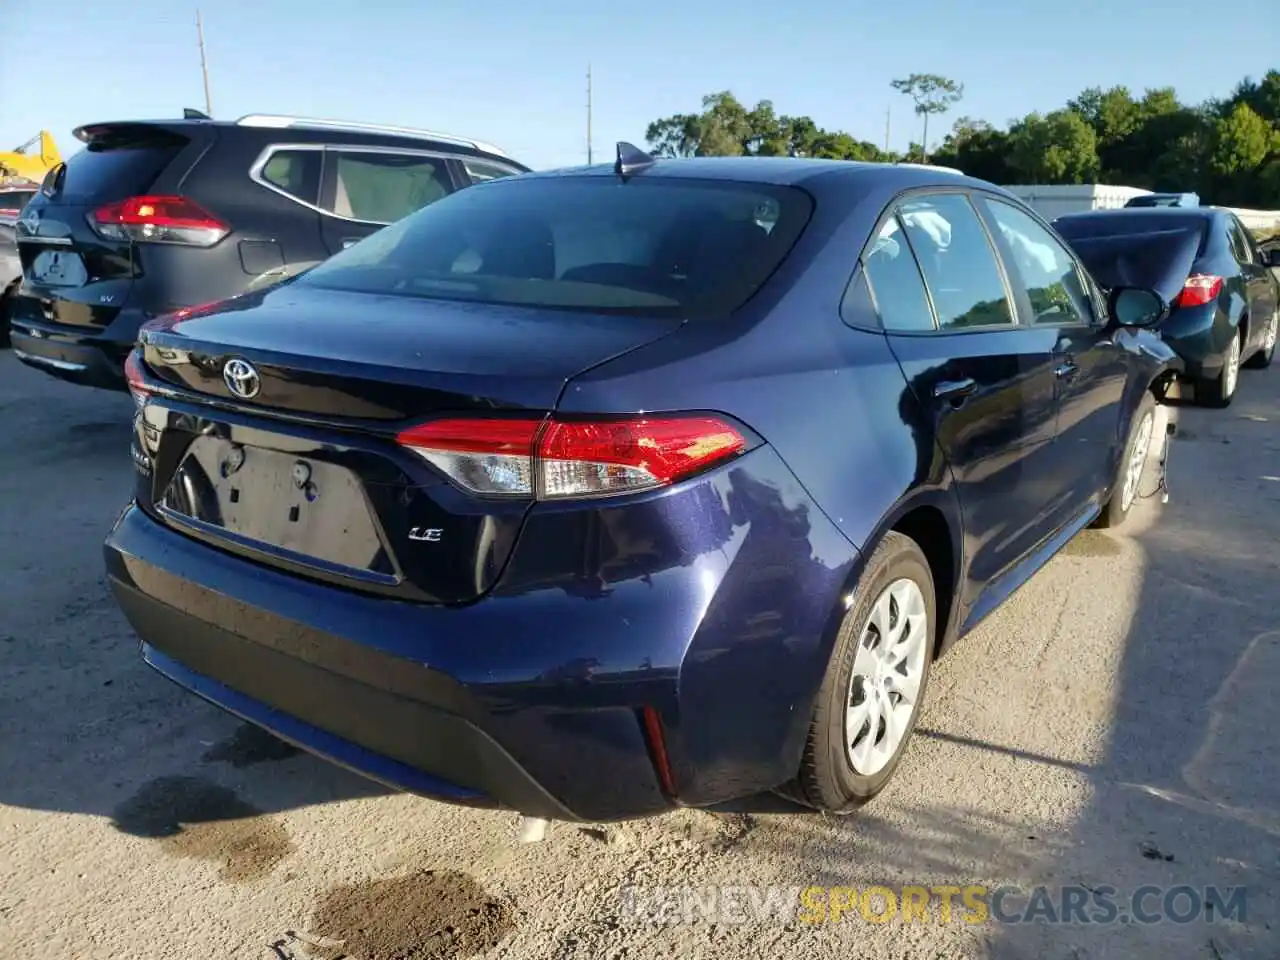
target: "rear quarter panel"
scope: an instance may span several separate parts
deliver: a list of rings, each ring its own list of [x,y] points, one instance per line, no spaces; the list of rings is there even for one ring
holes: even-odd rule
[[[883,334],[849,327],[841,320],[840,307],[865,239],[895,191],[881,188],[826,206],[819,202],[813,221],[775,276],[735,318],[720,324],[689,324],[668,338],[572,379],[557,408],[567,413],[714,410],[737,416],[775,448],[808,492],[854,546],[861,550],[871,545],[884,520],[913,491],[945,486],[947,477],[932,436],[926,436],[912,393]]]
[[[951,520],[953,556],[959,557],[961,535],[949,472],[884,335],[854,328],[841,321],[840,305],[865,237],[893,193],[865,196],[842,216],[840,211],[820,211],[774,279],[734,319],[721,324],[687,324],[672,335],[570,380],[556,409],[563,412],[716,411],[736,417],[762,436],[791,477],[755,475],[747,537],[774,544],[773,564],[747,563],[741,550],[733,559],[744,575],[716,593],[723,602],[706,616],[689,643],[681,683],[683,712],[701,717],[717,715],[754,726],[734,705],[742,690],[727,691],[699,666],[710,659],[769,667],[744,674],[782,677],[783,665],[769,661],[763,650],[788,651],[785,672],[789,685],[755,701],[771,710],[785,732],[776,741],[775,780],[790,775],[802,749],[814,693],[825,669],[844,610],[843,599],[856,584],[867,555],[898,518],[917,505],[930,504]],[[812,503],[800,540],[784,549],[761,531],[796,525],[797,504]],[[721,776],[712,771],[693,790],[700,799],[729,794]],[[769,588],[766,567],[785,580],[787,589]],[[697,743],[681,745],[696,757],[703,752]],[[753,776],[769,779],[763,766]]]

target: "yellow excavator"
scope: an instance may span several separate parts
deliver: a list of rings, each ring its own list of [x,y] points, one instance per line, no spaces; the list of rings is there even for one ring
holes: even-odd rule
[[[11,151],[0,151],[0,185],[15,181],[42,182],[46,173],[61,162],[62,158],[51,133],[43,129],[38,135]]]

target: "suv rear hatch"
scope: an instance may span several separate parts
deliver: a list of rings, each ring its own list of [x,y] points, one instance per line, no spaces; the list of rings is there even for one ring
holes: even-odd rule
[[[682,325],[677,319],[644,319],[320,290],[291,283],[146,328],[126,370],[140,409],[133,443],[140,505],[167,525],[224,550],[339,585],[423,602],[466,603],[488,590],[502,571],[534,495],[528,471],[510,451],[528,455],[528,424],[547,418],[571,376],[665,336]],[[478,468],[493,481],[489,490],[466,490],[480,482],[451,462],[414,447],[426,422],[436,431],[457,415],[472,418],[452,430],[465,448],[487,430],[510,428],[509,448],[492,447]],[[352,322],[374,310],[376,320]]]
[[[155,184],[173,167],[188,168],[190,163],[174,164],[187,151],[193,163],[214,133],[191,123],[115,123],[88,126],[75,131],[86,147],[50,172],[18,223],[16,232],[24,278],[24,301],[21,308],[31,320],[99,330],[108,326],[128,301],[135,281],[142,274],[135,241],[207,244],[225,237],[225,227],[216,218],[180,197],[156,195]]]

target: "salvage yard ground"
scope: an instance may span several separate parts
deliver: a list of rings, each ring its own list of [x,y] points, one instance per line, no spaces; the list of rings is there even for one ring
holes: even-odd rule
[[[1245,372],[1236,402],[1226,411],[1182,409],[1168,506],[1144,502],[1124,535],[1087,532],[938,666],[920,732],[893,786],[857,816],[824,819],[764,798],[718,812],[686,811],[644,822],[586,828],[556,823],[542,844],[516,845],[514,815],[453,808],[389,792],[248,729],[147,671],[103,581],[100,543],[130,491],[129,397],[62,385],[21,366],[0,352],[0,839],[0,955],[63,960],[178,958],[431,957],[582,958],[1063,958],[1147,957],[1272,960],[1280,954],[1280,757],[1275,744],[1280,661],[1280,374]],[[1247,887],[1247,914],[1234,920],[1076,926],[866,922],[855,914],[819,926],[786,919],[653,926],[625,914],[617,888],[665,885],[834,886],[971,884],[1136,889],[1142,884]]]

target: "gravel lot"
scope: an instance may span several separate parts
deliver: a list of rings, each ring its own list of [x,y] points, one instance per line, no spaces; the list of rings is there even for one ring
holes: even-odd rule
[[[262,736],[176,689],[141,666],[132,633],[108,597],[99,545],[130,491],[129,398],[56,383],[21,366],[0,352],[0,711],[0,951],[15,958],[141,958],[470,957],[546,958],[795,957],[1266,958],[1280,957],[1280,763],[1273,745],[1280,664],[1280,373],[1245,372],[1237,402],[1228,411],[1181,410],[1183,437],[1174,450],[1171,504],[1144,503],[1125,536],[1088,532],[937,667],[921,732],[891,789],[857,816],[823,819],[766,799],[599,829],[554,824],[545,843],[517,845],[514,815],[456,809],[387,791]],[[1086,925],[866,922],[855,914],[822,926],[787,920],[649,925],[623,911],[618,885],[972,885],[1140,885],[1247,886],[1244,921]]]

